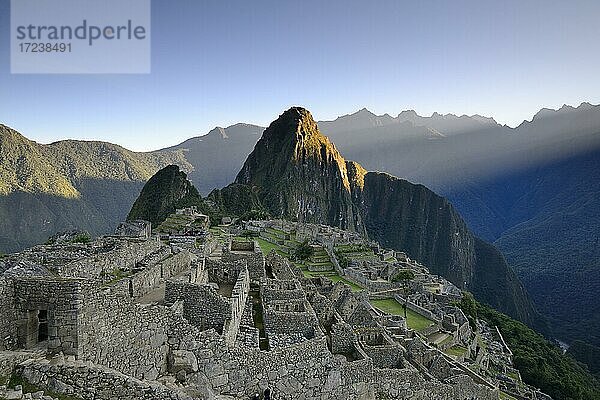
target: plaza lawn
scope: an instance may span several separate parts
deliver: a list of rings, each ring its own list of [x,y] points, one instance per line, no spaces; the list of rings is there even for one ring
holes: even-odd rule
[[[334,271],[326,271],[322,272],[312,271],[308,271],[308,269],[306,269],[306,266],[301,266],[302,271],[305,277],[309,278],[313,278],[323,276],[331,279],[334,276],[338,276],[336,272]]]
[[[285,254],[281,251],[280,246],[267,241],[261,238],[255,238],[258,243],[262,251],[265,256],[269,254],[271,250],[275,250],[278,254],[285,256]]]
[[[363,291],[362,287],[340,276],[334,271],[316,272],[312,272],[305,269],[301,269],[305,277],[312,278],[323,276],[329,279],[335,283],[337,282],[341,282],[349,286],[353,292]]]
[[[373,300],[369,301],[373,306],[388,314],[404,316],[404,307],[394,299],[388,298],[389,299]],[[407,308],[407,323],[408,327],[416,331],[420,331],[434,324],[433,321]]]
[[[334,275],[336,276],[329,276],[328,278],[334,282],[334,283],[340,281],[351,287],[352,291],[355,292],[362,291],[363,289],[362,287],[338,275]]]
[[[467,349],[461,346],[454,346],[446,350],[446,353],[452,356],[459,357],[465,354],[467,350]]]

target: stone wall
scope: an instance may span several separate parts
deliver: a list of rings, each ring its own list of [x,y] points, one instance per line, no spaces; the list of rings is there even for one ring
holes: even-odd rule
[[[231,250],[234,251],[249,251],[254,252],[255,248],[255,242],[251,241],[235,241],[235,240],[231,242]]]
[[[233,288],[231,298],[231,313],[227,322],[224,328],[224,336],[225,342],[229,345],[235,344],[241,321],[246,307],[250,285],[250,280],[248,270],[245,268],[240,274]]]
[[[33,385],[37,386],[62,395],[73,395],[83,400],[112,400],[117,399],[140,400],[168,399],[175,400],[192,400],[192,396],[174,388],[170,388],[157,382],[142,381],[101,366],[91,366],[86,363],[74,361],[64,361],[50,364],[46,359],[36,360],[31,359],[17,368],[17,374]]]
[[[401,346],[397,344],[374,346],[370,346],[363,343],[361,345],[364,352],[372,359],[374,367],[379,368],[384,368],[393,369],[402,367],[403,363],[402,350]]]
[[[105,275],[110,275],[114,269],[126,270],[130,270],[134,268],[137,263],[141,261],[147,256],[160,248],[161,242],[156,238],[152,238],[147,240],[137,239],[126,239],[104,238],[94,242],[99,245],[114,246],[112,250],[104,253],[100,253],[72,262],[60,267],[58,272],[61,276],[68,277],[79,277],[83,278],[98,277]]]
[[[180,342],[180,346],[187,346],[197,357],[199,373],[211,386],[213,391],[236,398],[249,398],[256,393],[261,393],[268,387],[271,391],[273,398],[284,400],[308,399],[365,400],[374,398],[369,383],[372,379],[373,368],[369,358],[349,363],[343,356],[334,356],[328,351],[325,336],[277,350],[267,352],[256,349],[226,348],[221,338],[212,331],[206,331],[199,336]]]
[[[15,322],[17,319],[17,314],[14,305],[14,288],[12,280],[8,279],[4,277],[0,277],[0,350],[12,350],[16,348],[17,344],[17,326]]]
[[[167,279],[178,275],[189,268],[193,261],[196,261],[197,257],[187,251],[182,251],[164,260],[160,263],[162,273],[161,274],[164,279]]]
[[[344,274],[348,279],[369,290],[374,292],[398,289],[402,287],[402,283],[400,282],[374,281],[369,279],[360,271],[353,268],[344,268]]]
[[[97,290],[86,294],[79,317],[78,334],[79,340],[78,357],[111,368],[140,379],[155,379],[166,370],[166,361],[169,348],[167,334],[172,317],[169,308],[155,305],[142,305],[135,303],[128,297],[120,292],[115,293],[109,289]]]
[[[285,312],[268,309],[264,311],[264,316],[265,328],[267,332],[267,336],[271,333],[298,333],[307,338],[311,338],[315,336],[319,330],[318,325],[318,321],[315,314],[310,312]]]
[[[206,263],[206,258],[202,255],[192,262],[190,266],[190,270],[188,280],[191,283],[208,283],[208,272],[205,267]]]
[[[239,275],[243,269],[247,268],[247,264],[246,260],[242,259],[230,263],[226,263],[222,261],[208,258],[205,262],[208,273],[208,281],[217,283],[218,284],[235,284]]]
[[[18,319],[14,322],[18,327],[17,339],[20,348],[30,348],[36,346],[40,339],[41,313],[44,313],[47,321],[47,348],[52,353],[77,354],[78,348],[78,337],[77,333],[78,316],[82,305],[83,293],[88,284],[85,280],[70,280],[45,277],[41,278],[15,278],[14,283],[14,304]]]
[[[372,381],[375,391],[376,398],[384,399],[405,400],[428,400],[432,399],[441,400],[469,400],[473,399],[482,400],[498,400],[498,391],[480,385],[476,385],[469,377],[462,375],[449,378],[443,383],[439,381],[431,380],[425,381],[418,371],[411,369],[376,369]]]
[[[344,322],[333,324],[331,331],[331,350],[333,354],[343,354],[348,355],[352,354],[356,351],[357,337],[350,325]]]
[[[236,261],[243,260],[247,261],[247,266],[251,280],[258,281],[266,276],[265,265],[265,258],[258,245],[259,244],[253,242],[254,251],[232,252],[227,247],[223,249],[223,252],[221,260],[227,264],[231,264]]]
[[[417,305],[410,301],[406,303],[408,309],[429,319],[437,323],[439,320],[435,314],[429,310]],[[406,300],[400,295],[396,294],[394,298],[397,302],[404,305]]]
[[[182,251],[176,254],[171,254],[170,251],[166,254],[162,252],[158,252],[167,256],[163,258],[156,259],[154,264],[143,264],[147,267],[128,278],[130,295],[136,298],[143,296],[157,287],[163,280],[177,275],[190,268],[191,263],[196,258],[189,251]]]
[[[167,280],[165,292],[165,304],[169,305],[174,303],[179,300],[183,300],[183,316],[192,325],[202,330],[213,329],[222,334],[226,322],[232,314],[232,305],[231,300],[220,295],[213,287],[203,284],[195,284],[181,281]]]

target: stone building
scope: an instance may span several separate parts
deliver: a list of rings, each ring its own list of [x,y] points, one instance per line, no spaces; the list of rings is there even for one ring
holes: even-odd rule
[[[91,242],[39,246],[0,260],[0,375],[15,374],[41,389],[81,399],[245,399],[269,391],[274,399],[377,399],[498,399],[498,387],[431,345],[421,335],[408,328],[403,318],[386,314],[372,306],[370,291],[354,292],[342,282],[334,283],[325,276],[308,277],[287,259],[273,252],[265,256],[257,242],[231,240],[227,237],[209,238],[208,246],[192,251],[149,234],[142,225],[121,225],[116,235]],[[467,341],[473,334],[465,328],[465,316],[445,306],[439,308],[441,328],[454,332],[458,341]],[[301,230],[317,239],[356,240],[333,229],[304,225]],[[284,225],[286,235],[294,231],[292,224]]]

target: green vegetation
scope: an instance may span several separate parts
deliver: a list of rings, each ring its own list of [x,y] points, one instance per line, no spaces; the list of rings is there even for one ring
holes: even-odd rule
[[[514,355],[514,365],[519,371],[524,382],[539,388],[557,400],[581,400],[600,399],[600,384],[595,378],[573,359],[567,355],[562,354],[560,349],[525,325],[476,301],[470,293],[464,293],[460,306],[471,322],[478,318],[487,321],[490,326],[497,326]]]
[[[448,343],[454,339],[452,335],[448,335],[440,344],[441,345],[439,346],[444,345]]]
[[[23,393],[33,393],[43,391],[45,396],[49,396],[56,399],[61,400],[79,400],[79,398],[71,396],[60,394],[52,391],[46,390],[38,386],[32,384],[22,377],[14,374],[9,378],[8,387],[13,388],[18,385],[22,386]]]
[[[81,243],[85,244],[91,242],[92,239],[89,233],[85,232],[78,234],[77,236],[72,239],[72,243]]]
[[[272,243],[262,238],[258,238],[256,239],[260,247],[262,252],[266,255],[270,253],[273,249],[274,250],[280,255],[285,256],[287,255],[281,250],[281,246]]]
[[[349,286],[353,292],[357,292],[365,289],[357,284],[346,279],[341,276],[334,271],[316,272],[308,271],[305,266],[300,265],[299,267],[302,269],[304,276],[308,278],[325,277],[329,279],[335,283],[341,282]]]
[[[341,268],[347,268],[351,260],[354,259],[358,260],[371,258],[372,259],[376,258],[372,250],[367,246],[360,244],[349,244],[345,245],[339,245],[335,246],[334,253],[339,263]]]
[[[404,316],[404,306],[399,303],[394,299],[388,298],[389,299],[373,300],[370,301],[371,304],[382,311],[392,315],[399,315]],[[406,310],[408,327],[416,331],[420,331],[434,324],[433,321],[409,309]]]
[[[242,237],[250,239],[257,238],[259,237],[259,234],[256,232],[251,231],[247,230],[246,230],[241,233],[241,235]]]
[[[597,375],[598,378],[600,378],[600,348],[584,342],[575,340],[570,346],[567,353],[572,356],[579,361],[587,365],[588,369],[593,373]]]
[[[0,250],[7,253],[15,252],[46,241],[48,237],[47,229],[34,229],[33,221],[47,221],[53,232],[63,232],[75,227],[90,232],[93,237],[114,232],[114,228],[129,211],[143,184],[160,168],[169,164],[179,164],[187,169],[191,167],[181,150],[168,150],[149,153],[136,153],[113,144],[94,141],[79,141],[67,140],[49,144],[39,144],[28,140],[17,132],[0,124],[0,216],[4,228],[0,235]],[[12,212],[19,209],[24,212]]]
[[[500,399],[503,400],[515,400],[515,398],[504,392],[500,391],[499,396]]]
[[[293,254],[294,258],[297,260],[304,261],[310,258],[314,255],[315,251],[313,247],[310,245],[308,240],[306,240],[300,244],[295,250]]]
[[[269,214],[266,210],[262,209],[251,209],[251,210],[244,213],[240,216],[241,221],[260,220],[264,220],[270,218]]]
[[[159,171],[148,180],[134,204],[127,218],[129,220],[143,219],[151,222],[153,227],[157,227],[164,221],[179,208],[194,206],[203,211],[207,208],[204,204],[202,198],[194,186],[187,180],[187,176],[184,172],[180,171],[178,166],[174,165],[169,165]]]
[[[454,346],[449,348],[444,352],[452,356],[459,357],[463,356],[466,352],[468,350],[464,347],[460,346]]]
[[[392,279],[393,282],[402,282],[406,283],[406,282],[414,279],[415,275],[412,271],[408,270],[400,270]]]
[[[350,286],[353,292],[356,292],[364,290],[363,288],[355,283],[348,280],[338,275],[333,275],[335,276],[329,276],[328,278],[332,280],[334,283],[337,282],[342,282],[347,285]]]

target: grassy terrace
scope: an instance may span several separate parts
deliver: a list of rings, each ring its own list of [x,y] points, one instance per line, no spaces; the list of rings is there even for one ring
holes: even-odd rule
[[[457,357],[459,357],[465,354],[467,350],[467,349],[461,346],[454,346],[446,350],[446,354]]]
[[[311,278],[320,277],[325,277],[329,279],[335,283],[337,282],[341,282],[347,285],[351,288],[353,292],[361,291],[364,290],[362,287],[344,278],[338,274],[334,271],[322,272],[312,272],[307,270],[302,265],[298,266],[301,268],[303,273],[305,277]]]
[[[375,307],[386,313],[393,315],[399,315],[404,316],[404,307],[394,299],[390,298],[389,299],[371,300],[370,303]],[[408,327],[416,331],[420,331],[434,324],[433,321],[407,308],[407,323]]]
[[[336,274],[336,275],[328,277],[335,283],[336,282],[342,282],[347,285],[351,287],[352,291],[355,292],[362,291],[363,289],[362,287]]]
[[[285,252],[282,251],[281,246],[269,242],[262,238],[256,238],[255,240],[257,241],[262,251],[265,255],[269,254],[272,250],[274,250],[280,255],[285,257],[286,256]]]
[[[297,263],[294,264],[301,269],[305,277],[312,278],[323,276],[335,282],[342,282],[350,287],[354,292],[363,290],[362,287],[340,276],[333,270],[333,266],[326,251],[321,248],[312,256],[311,261],[307,261],[305,264]],[[265,255],[271,252],[271,250],[275,250],[280,255],[287,258],[289,256],[282,250],[282,246],[272,243],[262,238],[254,238],[258,243],[262,251]],[[316,272],[308,271],[307,265],[322,266],[330,266],[332,271]],[[291,243],[299,243],[292,238]],[[271,231],[275,231],[277,230],[269,228]]]
[[[516,400],[515,397],[511,396],[508,394],[504,392],[500,391],[499,396],[500,399],[505,400]]]

